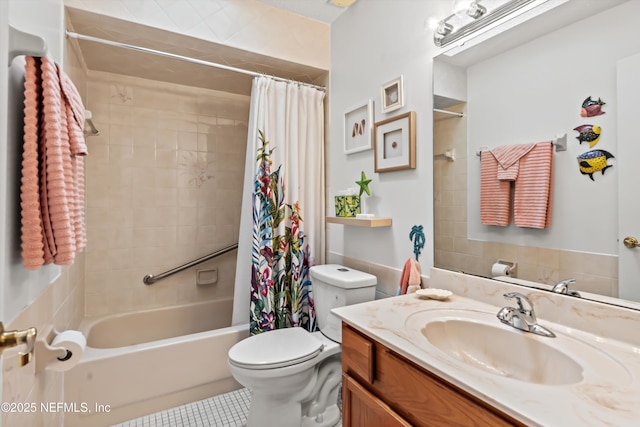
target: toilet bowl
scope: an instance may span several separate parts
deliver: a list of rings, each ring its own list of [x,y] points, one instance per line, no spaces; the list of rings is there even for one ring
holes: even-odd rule
[[[299,327],[271,331],[249,337],[234,345],[228,352],[228,363],[231,373],[238,382],[252,391],[252,396],[247,426],[312,427],[335,426],[340,420],[341,413],[337,402],[341,381],[341,338],[340,319],[331,313],[332,308],[373,300],[375,296],[376,276],[334,264],[310,267],[316,313],[316,321],[320,331],[311,333]]]

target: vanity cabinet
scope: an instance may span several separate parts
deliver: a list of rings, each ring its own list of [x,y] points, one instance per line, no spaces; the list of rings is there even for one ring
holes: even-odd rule
[[[476,426],[525,426],[523,424],[478,399],[412,362],[380,343],[361,333],[343,322],[342,331],[343,407],[343,427],[352,427],[427,426],[431,427]]]

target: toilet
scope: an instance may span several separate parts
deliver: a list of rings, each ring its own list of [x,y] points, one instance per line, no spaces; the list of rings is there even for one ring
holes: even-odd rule
[[[310,268],[317,324],[320,331],[311,333],[298,327],[275,330],[252,336],[237,343],[228,351],[228,365],[233,376],[238,382],[252,391],[252,396],[247,426],[311,427],[334,426],[340,421],[341,413],[338,403],[338,394],[341,382],[341,320],[329,311],[334,308],[374,300],[377,280],[373,275],[334,264],[314,266]]]

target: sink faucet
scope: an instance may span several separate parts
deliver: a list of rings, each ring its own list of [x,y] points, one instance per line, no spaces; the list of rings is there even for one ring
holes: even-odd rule
[[[552,289],[553,292],[564,294],[576,297],[582,297],[578,291],[569,289],[569,285],[577,283],[575,279],[565,279],[556,284]]]
[[[506,306],[500,309],[497,315],[498,319],[502,322],[517,329],[528,332],[547,337],[555,337],[554,333],[542,326],[537,324],[537,320],[532,303],[525,295],[517,292],[503,294],[507,300],[515,299],[518,307]],[[523,302],[528,306],[525,309]]]

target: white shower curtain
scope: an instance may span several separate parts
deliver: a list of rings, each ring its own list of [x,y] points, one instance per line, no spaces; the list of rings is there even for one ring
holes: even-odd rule
[[[309,306],[304,307],[305,314],[295,313],[303,307],[289,308],[287,324],[282,320],[268,317],[269,308],[264,308],[263,319],[258,318],[263,305],[284,298],[276,283],[274,292],[272,282],[291,282],[291,272],[275,271],[286,266],[293,271],[294,283],[302,273],[307,279],[308,271],[300,272],[302,266],[306,271],[310,265],[324,263],[324,215],[325,211],[324,188],[324,92],[304,85],[277,81],[268,77],[256,77],[253,81],[248,129],[248,137],[234,296],[233,325],[250,322],[252,333],[288,326],[304,326],[310,330],[315,326],[312,299],[309,286]],[[273,253],[286,245],[280,238],[289,242],[288,252],[294,251],[294,261],[282,261],[277,266],[273,265]],[[261,224],[260,211],[274,210],[279,206],[282,218],[274,221],[275,213],[268,219],[270,223],[279,222],[278,229]],[[296,294],[287,297],[295,302]],[[297,250],[301,251],[296,261],[295,254]],[[269,248],[263,246],[270,241]],[[256,271],[260,262],[260,271]]]

